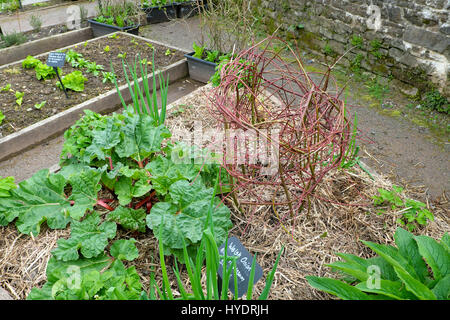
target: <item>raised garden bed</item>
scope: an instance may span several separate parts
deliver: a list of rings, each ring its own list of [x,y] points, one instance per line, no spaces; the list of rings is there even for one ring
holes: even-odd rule
[[[3,65],[14,62],[20,59],[24,59],[29,55],[36,55],[56,49],[78,43],[79,42],[88,40],[93,38],[92,28],[88,27],[77,30],[63,32],[64,27],[51,27],[39,33],[32,33],[32,35],[41,35],[32,40],[31,36],[27,38],[30,40],[22,44],[9,47],[0,50],[0,65]]]
[[[1,126],[1,133],[3,137],[0,141],[0,159],[13,155],[28,146],[19,146],[26,141],[12,143],[14,139],[26,133],[29,138],[36,136],[30,128],[42,127],[39,123],[43,122],[48,130],[39,139],[44,139],[61,132],[73,123],[73,117],[77,114],[81,114],[83,109],[95,107],[97,112],[107,110],[111,111],[118,107],[120,103],[116,93],[115,85],[108,81],[104,82],[101,72],[96,76],[83,70],[83,74],[87,79],[84,90],[80,92],[69,91],[69,100],[65,97],[63,91],[56,87],[57,77],[47,80],[37,80],[35,69],[23,69],[21,61],[0,68],[0,87],[4,87],[10,84],[10,89],[0,93],[0,100],[1,110],[5,117]],[[171,82],[187,75],[187,67],[183,58],[184,51],[132,35],[124,33],[117,33],[114,37],[106,36],[86,41],[63,49],[71,48],[88,60],[104,67],[104,71],[111,71],[110,62],[113,66],[120,86],[125,95],[128,91],[124,78],[122,66],[122,59],[118,56],[126,54],[126,59],[131,62],[139,52],[142,59],[152,60],[153,48],[155,48],[155,65],[157,69],[163,69],[166,73],[173,69],[174,73],[169,76]],[[65,115],[70,114],[72,110],[76,110],[70,121],[62,126],[55,126],[52,120],[58,118],[59,113]],[[76,70],[67,62],[61,71],[65,75]],[[17,105],[15,93],[19,91],[24,93],[21,105]],[[45,63],[48,53],[37,56],[40,61]],[[46,100],[45,106],[40,109],[35,108],[35,105]]]

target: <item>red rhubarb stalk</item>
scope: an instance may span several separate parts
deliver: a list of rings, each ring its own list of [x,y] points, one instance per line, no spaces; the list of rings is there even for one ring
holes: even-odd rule
[[[112,162],[112,158],[110,157],[105,157],[109,159],[110,170],[113,170],[114,168]]]
[[[115,209],[110,206],[105,202],[104,201],[104,200],[99,199],[96,204],[104,208],[105,208],[110,211],[115,211],[113,210]]]

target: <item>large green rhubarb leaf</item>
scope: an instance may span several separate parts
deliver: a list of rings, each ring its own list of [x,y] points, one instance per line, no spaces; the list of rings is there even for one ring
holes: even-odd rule
[[[170,137],[170,131],[163,125],[156,127],[154,126],[152,118],[147,115],[139,115],[131,113],[127,113],[124,121],[125,125],[122,129],[123,136],[121,141],[115,148],[116,153],[122,158],[130,157],[136,161],[140,162],[149,157],[153,153],[161,151],[161,142],[166,138]]]
[[[117,226],[114,222],[105,222],[100,224],[100,216],[96,211],[89,215],[82,222],[73,221],[71,224],[71,235],[69,239],[61,239],[57,241],[58,247],[52,251],[53,256],[60,260],[67,261],[79,259],[78,249],[85,258],[91,258],[100,255],[108,244],[108,239],[114,238],[116,234]]]
[[[119,224],[124,228],[128,230],[138,231],[145,232],[146,228],[146,224],[145,220],[146,214],[144,209],[135,210],[131,208],[119,206],[113,211],[107,214],[107,218],[109,221],[113,221]]]
[[[201,240],[213,194],[213,188],[206,188],[203,183],[198,180],[191,184],[185,180],[181,180],[172,184],[169,189],[170,202],[158,202],[153,206],[149,215],[147,215],[147,225],[153,230],[158,230],[162,221],[164,221],[161,234],[163,245],[174,253],[173,249],[183,249],[183,239],[187,245],[198,244]],[[215,198],[214,201],[212,215],[212,222],[217,243],[223,243],[227,235],[227,231],[232,225],[230,219],[230,211],[225,205],[221,204],[219,198]],[[155,234],[159,239],[159,231]]]
[[[191,164],[176,164],[167,158],[160,155],[158,157],[149,163],[146,167],[151,173],[151,180],[153,187],[159,194],[163,195],[167,194],[170,186],[175,182],[179,180],[192,180],[199,174],[199,170],[196,170],[195,166]]]
[[[19,231],[26,234],[32,233],[36,237],[39,233],[41,224],[46,221],[48,226],[53,229],[62,229],[66,227],[70,220],[70,214],[71,206],[70,201],[64,196],[64,188],[67,183],[66,179],[60,174],[50,174],[48,169],[43,169],[32,176],[30,179],[20,182],[18,188],[11,190],[11,196],[6,198],[0,198],[0,215],[5,222],[11,222],[17,217],[16,225]]]
[[[133,198],[140,197],[144,195],[150,191],[153,187],[145,180],[138,180],[133,182],[131,178],[126,177],[122,177],[116,182],[114,187],[114,191],[118,197],[119,203],[122,205],[126,205],[130,203]]]
[[[72,187],[72,193],[69,200],[73,200],[75,204],[73,206],[70,210],[70,215],[74,220],[79,220],[83,217],[87,210],[92,210],[94,205],[97,203],[98,193],[101,189],[101,184],[99,183],[101,176],[101,172],[91,169],[83,170],[78,173],[73,175],[69,178],[69,182]]]

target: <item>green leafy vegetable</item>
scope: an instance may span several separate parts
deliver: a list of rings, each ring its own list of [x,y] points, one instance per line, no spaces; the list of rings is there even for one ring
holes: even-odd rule
[[[36,78],[39,80],[43,79],[43,80],[52,78],[57,75],[54,69],[54,68],[40,62],[35,66]]]
[[[84,91],[84,83],[88,80],[87,78],[83,76],[82,72],[78,70],[77,70],[70,73],[63,77],[62,78],[62,82],[65,88],[70,89],[74,91],[80,92]],[[56,84],[58,88],[62,89],[61,83],[58,81]]]
[[[146,224],[145,217],[146,219],[146,214],[144,209],[140,209],[136,210],[128,207],[119,206],[113,211],[107,214],[107,218],[109,221],[113,221],[119,224],[124,228],[128,230],[138,231],[145,232],[146,228]]]
[[[103,253],[104,249],[108,244],[108,239],[114,238],[116,234],[116,224],[113,222],[107,222],[101,223],[99,212],[94,212],[88,215],[83,221],[79,222],[75,221],[71,222],[71,235],[69,239],[59,239],[57,242],[58,246],[51,252],[56,259],[64,261],[77,260],[79,257],[78,249],[81,253],[85,258],[91,258],[96,257]]]
[[[37,67],[37,65],[42,64],[42,62],[38,59],[37,59],[32,56],[28,55],[22,62],[22,67],[25,68],[29,69]]]
[[[146,218],[148,227],[153,230],[158,230],[163,220],[164,222],[162,227],[161,240],[165,247],[182,260],[182,255],[183,243],[186,242],[190,250],[198,246],[202,236],[202,231],[205,226],[212,195],[214,191],[213,188],[206,188],[203,183],[197,180],[191,184],[185,180],[181,180],[172,184],[169,189],[169,198],[165,201],[157,202],[152,208],[150,213]],[[212,221],[217,244],[225,241],[228,229],[232,226],[230,219],[230,212],[228,208],[222,204],[217,197],[214,200],[212,215]]]
[[[138,250],[135,245],[136,240],[134,238],[128,239],[130,240],[123,239],[115,241],[113,245],[111,247],[110,252],[112,256],[119,260],[124,260],[131,261],[137,258],[139,254]]]

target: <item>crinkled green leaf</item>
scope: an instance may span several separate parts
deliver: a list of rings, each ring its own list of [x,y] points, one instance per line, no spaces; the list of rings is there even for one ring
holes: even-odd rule
[[[122,129],[123,135],[122,140],[115,148],[116,153],[122,158],[126,158],[130,157],[139,162],[147,158],[152,154],[161,150],[161,142],[166,138],[170,137],[170,133],[167,128],[163,125],[156,127],[153,124],[153,119],[149,116],[144,114],[142,115],[135,114],[128,112],[124,120],[125,125]]]
[[[131,208],[119,206],[113,211],[107,214],[107,218],[109,221],[113,221],[119,224],[124,228],[128,230],[138,231],[145,232],[146,228],[146,223],[145,219],[146,217],[146,213],[144,209],[135,210]]]
[[[153,230],[158,230],[162,220],[164,223],[161,233],[164,246],[171,250],[183,248],[184,241],[188,246],[198,244],[201,240],[213,192],[213,188],[207,188],[198,180],[191,185],[187,180],[181,180],[172,184],[169,189],[170,202],[157,202],[152,208],[150,213],[146,219],[148,227]],[[232,225],[230,219],[230,211],[225,205],[221,204],[219,199],[215,198],[212,216],[212,220],[216,242],[222,244],[225,240],[227,235],[227,231]],[[155,236],[159,239],[159,233]]]
[[[18,188],[10,191],[12,196],[5,198],[0,198],[0,214],[6,222],[10,222],[17,218],[16,225],[19,231],[26,234],[38,235],[40,231],[40,225],[45,221],[51,229],[62,229],[66,227],[70,220],[70,212],[72,209],[69,200],[65,197],[64,188],[67,183],[66,179],[60,174],[51,174],[47,168],[39,171],[27,180],[20,182]]]
[[[121,123],[117,118],[113,117],[109,117],[107,120],[106,127],[102,130],[95,130],[93,133],[93,139],[92,143],[86,150],[84,157],[90,157],[95,156],[99,159],[104,160],[106,156],[111,156],[110,150],[114,147],[121,141],[120,134],[120,129]],[[106,155],[104,150],[108,150],[109,152],[106,151]],[[89,158],[87,162],[89,162]]]
[[[105,248],[108,244],[108,239],[115,238],[117,226],[114,222],[105,222],[100,224],[101,219],[98,213],[94,211],[93,213],[89,215],[81,222],[73,221],[71,224],[71,235],[69,239],[59,239],[57,242],[58,246],[51,253],[59,260],[68,261],[73,260],[77,260],[79,257],[78,249],[85,258],[91,258],[102,254]]]
[[[70,215],[73,219],[78,220],[83,217],[87,210],[92,210],[98,199],[98,193],[102,188],[100,182],[101,174],[102,173],[96,170],[91,169],[87,170],[83,170],[76,174],[69,177],[69,182],[72,187],[72,193],[69,199],[74,201],[75,203],[70,211]]]
[[[110,250],[111,255],[117,259],[122,260],[126,260],[131,261],[137,258],[139,254],[138,250],[135,245],[136,240],[134,238],[128,239],[130,240],[122,239],[118,240],[113,243]]]
[[[114,191],[118,197],[119,203],[122,205],[126,205],[130,203],[133,198],[142,196],[149,192],[152,188],[152,185],[147,182],[147,179],[141,179],[133,182],[132,178],[124,177],[120,177],[118,181],[116,182],[114,187]]]
[[[0,197],[8,197],[11,195],[10,191],[17,188],[17,186],[15,183],[15,178],[13,177],[12,176],[3,178],[0,175]]]
[[[449,300],[450,298],[450,275],[447,275],[436,283],[434,287],[433,286],[432,291],[436,296],[439,300]]]
[[[87,78],[83,76],[82,72],[78,70],[76,70],[62,77],[62,83],[66,89],[70,89],[77,92],[80,92],[84,91],[84,83],[89,80]],[[62,90],[62,86],[59,80],[56,84],[58,88]]]
[[[160,154],[158,157],[149,163],[146,167],[151,173],[151,178],[152,184],[154,188],[158,194],[165,195],[168,191],[169,187],[175,182],[179,180],[192,180],[197,176],[199,171],[191,164],[176,164]]]

